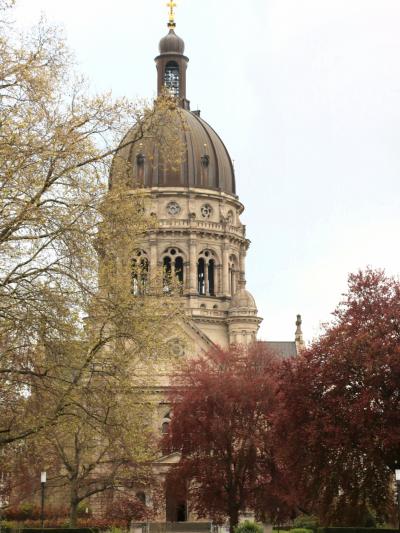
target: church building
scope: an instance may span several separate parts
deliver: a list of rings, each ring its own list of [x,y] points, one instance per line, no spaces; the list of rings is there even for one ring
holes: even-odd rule
[[[231,344],[248,344],[256,340],[261,321],[254,297],[246,288],[246,256],[250,243],[240,217],[245,208],[238,198],[234,166],[224,142],[197,110],[191,111],[186,88],[187,71],[189,59],[185,54],[185,43],[175,32],[174,2],[170,1],[169,33],[159,42],[159,53],[156,58],[158,97],[166,92],[175,98],[178,104],[174,112],[174,125],[178,127],[183,147],[181,161],[173,168],[164,165],[160,147],[155,140],[145,139],[139,143],[135,142],[135,127],[126,135],[118,157],[126,163],[132,188],[140,186],[149,198],[150,211],[157,219],[156,227],[147,232],[140,249],[136,251],[132,260],[146,266],[150,272],[161,269],[177,277],[182,287],[181,301],[185,311],[185,319],[177,336],[172,331],[170,340],[175,354],[184,356],[190,345],[190,355],[205,352],[216,345],[226,348]],[[269,342],[270,348],[283,357],[294,357],[302,346],[301,317],[297,316],[295,339],[289,342]],[[167,495],[166,520],[172,522],[189,520],[188,509],[180,502],[175,502],[172,495]],[[159,415],[159,432],[167,430],[169,418],[168,406],[161,403]],[[161,459],[156,466],[160,475],[165,475],[170,464],[180,460],[177,455]],[[140,279],[133,279],[133,292],[139,295],[141,288]],[[110,187],[115,187],[120,176],[111,171]]]

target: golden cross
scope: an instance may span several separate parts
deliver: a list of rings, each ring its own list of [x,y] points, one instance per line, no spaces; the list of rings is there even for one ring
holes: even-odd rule
[[[176,3],[172,0],[170,0],[167,5],[168,8],[169,6],[169,18],[168,27],[170,28],[174,28],[176,25],[175,21],[175,17],[174,8],[176,7]]]

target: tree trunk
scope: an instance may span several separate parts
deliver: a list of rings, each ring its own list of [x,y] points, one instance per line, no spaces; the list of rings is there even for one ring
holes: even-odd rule
[[[77,528],[78,508],[79,502],[77,480],[71,480],[70,495],[70,515],[69,528]]]
[[[229,507],[229,532],[232,533],[234,532],[234,528],[238,525],[239,519],[239,511],[238,507],[234,504],[230,504]]]

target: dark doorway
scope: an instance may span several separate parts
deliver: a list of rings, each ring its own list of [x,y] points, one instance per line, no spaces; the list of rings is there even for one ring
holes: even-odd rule
[[[182,489],[180,490],[175,482],[169,479],[166,483],[166,522],[183,522],[187,521],[187,505]]]

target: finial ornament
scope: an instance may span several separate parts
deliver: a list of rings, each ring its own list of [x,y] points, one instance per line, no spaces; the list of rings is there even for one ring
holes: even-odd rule
[[[172,29],[176,27],[175,19],[175,15],[174,8],[176,7],[176,3],[172,0],[170,0],[167,5],[167,6],[169,9],[169,19],[168,26],[171,30]]]
[[[302,349],[304,349],[305,345],[303,337],[302,326],[302,319],[301,315],[297,314],[296,327],[295,338],[296,346],[299,353]]]

